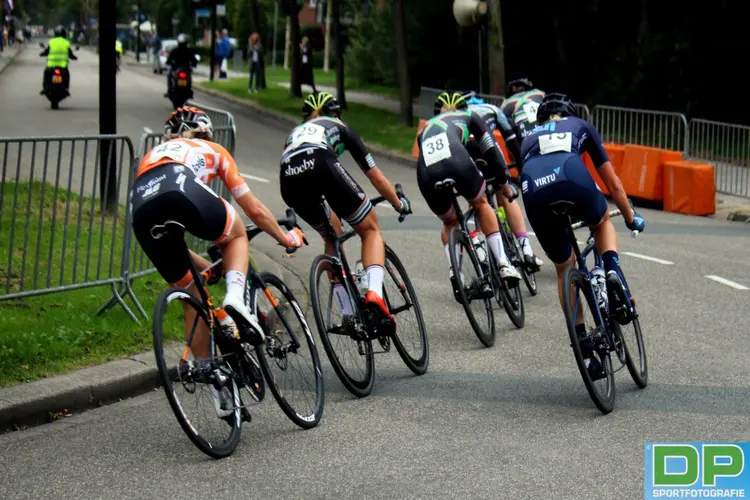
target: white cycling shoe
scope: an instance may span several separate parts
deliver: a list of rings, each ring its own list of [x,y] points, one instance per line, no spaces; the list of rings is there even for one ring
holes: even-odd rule
[[[244,301],[243,297],[233,294],[228,293],[224,298],[222,306],[227,313],[238,323],[245,323],[242,326],[248,327],[254,331],[251,333],[257,337],[251,340],[255,343],[261,343],[265,342],[265,336],[256,316],[251,313]],[[244,328],[240,328],[241,333]]]
[[[515,267],[507,263],[501,263],[499,269],[499,273],[502,279],[507,280],[513,280],[517,281],[521,279],[521,275]]]

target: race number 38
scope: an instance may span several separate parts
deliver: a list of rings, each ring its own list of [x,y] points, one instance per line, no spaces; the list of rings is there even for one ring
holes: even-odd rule
[[[645,500],[660,498],[750,498],[750,470],[745,471],[744,464],[745,451],[750,451],[750,443],[646,443],[644,460],[645,470]]]
[[[422,144],[422,150],[425,163],[426,166],[430,166],[440,161],[450,158],[451,154],[447,133],[443,132],[439,134],[424,140]]]

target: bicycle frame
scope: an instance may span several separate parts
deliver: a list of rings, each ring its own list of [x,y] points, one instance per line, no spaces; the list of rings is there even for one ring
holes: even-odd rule
[[[343,231],[341,235],[337,235],[328,217],[323,217],[324,221],[325,239],[329,241],[333,247],[332,255],[329,255],[333,260],[336,272],[342,275],[344,279],[344,285],[349,296],[355,299],[357,305],[360,306],[364,303],[364,298],[359,289],[354,282],[354,278],[343,248],[343,244],[357,234],[353,228]],[[373,207],[385,199],[381,197],[371,200]],[[362,321],[360,307],[356,307],[356,314],[359,321]],[[320,206],[324,213],[327,211],[324,202],[321,202]]]
[[[320,208],[323,214],[325,239],[331,243],[333,247],[332,255],[329,255],[333,260],[336,272],[341,274],[344,279],[344,285],[349,296],[353,298],[357,305],[356,310],[357,320],[361,323],[363,319],[361,315],[361,308],[364,304],[364,298],[359,289],[354,282],[353,274],[350,267],[343,248],[343,244],[354,236],[358,234],[353,228],[343,231],[341,235],[337,235],[330,221],[329,217],[324,216],[327,212],[325,201],[321,199]],[[385,201],[385,197],[381,196],[370,200],[373,207]],[[403,195],[402,189],[400,184],[396,184],[395,189],[399,196]],[[402,213],[399,217],[399,222],[403,222],[406,215]],[[328,308],[330,312],[330,303]]]
[[[207,283],[216,278],[220,271],[223,261],[222,257],[218,259],[202,272],[198,271],[194,260],[190,254],[189,248],[184,237],[184,227],[180,227],[180,236],[184,251],[188,256],[188,267],[204,308],[201,312],[204,320],[207,324],[209,329],[209,349],[212,361],[215,361],[214,354],[215,341],[213,333],[216,325],[216,310],[207,288]],[[261,288],[274,309],[292,340],[292,350],[296,351],[301,345],[296,335],[285,317],[278,308],[279,304],[266,285],[259,272],[251,256],[248,271],[247,279]],[[296,226],[296,217],[292,209],[287,209],[287,219],[278,219],[277,223],[281,226],[290,229]],[[246,228],[247,237],[249,241],[262,232],[260,228],[249,224]],[[195,323],[182,357],[187,357],[188,346],[192,345],[195,328]],[[210,255],[214,247],[208,249]]]
[[[595,267],[603,267],[603,263],[601,257],[596,249],[595,241],[593,231],[591,231],[586,245],[582,251],[579,248],[577,240],[574,233],[575,230],[584,226],[584,222],[579,222],[572,224],[568,215],[565,215],[567,233],[572,245],[575,256],[576,264],[579,270],[585,275],[590,293],[594,293],[593,286],[591,279],[592,274],[587,267],[586,263],[586,259],[589,254],[593,252],[595,263]],[[610,329],[606,324],[601,314],[601,310],[597,307],[596,309],[600,324],[604,325],[608,337],[612,335]],[[619,216],[622,213],[618,210],[609,211],[609,217]],[[609,343],[613,344],[612,339],[608,338]],[[632,234],[634,237],[637,233],[635,230]],[[628,300],[630,298],[628,293]]]

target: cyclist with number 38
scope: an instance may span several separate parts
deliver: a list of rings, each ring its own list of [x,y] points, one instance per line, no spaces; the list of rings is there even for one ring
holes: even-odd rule
[[[503,245],[498,219],[485,194],[486,182],[466,148],[471,134],[475,137],[481,153],[487,159],[495,181],[505,196],[511,198],[512,192],[508,183],[508,173],[498,146],[493,135],[487,128],[484,121],[478,114],[468,110],[464,97],[459,93],[446,93],[439,94],[435,102],[434,114],[418,137],[419,154],[417,168],[417,178],[420,191],[430,208],[443,222],[441,236],[450,268],[450,251],[448,243],[449,232],[457,223],[456,215],[452,204],[453,196],[448,190],[436,190],[435,184],[450,178],[454,181],[456,190],[475,209],[481,230],[486,236],[487,241],[499,264],[501,277],[506,280],[520,280],[520,274],[508,261]],[[451,268],[449,277],[456,297],[459,301],[459,283]]]
[[[523,144],[523,139],[529,135],[537,124],[537,110],[544,97],[545,93],[538,89],[534,88],[533,83],[526,76],[522,76],[508,83],[507,90],[508,97],[502,103],[502,110],[515,127],[519,139]]]
[[[614,226],[609,216],[607,200],[596,185],[581,158],[582,152],[587,152],[624,218],[628,229],[643,232],[645,225],[644,219],[631,209],[626,193],[608,157],[599,134],[593,125],[577,117],[575,105],[567,95],[551,93],[545,96],[537,112],[539,125],[522,143],[523,169],[520,175],[524,204],[529,221],[542,247],[556,267],[560,300],[563,305],[562,277],[566,268],[574,265],[575,255],[565,227],[555,215],[556,208],[567,206],[570,214],[590,227],[593,231],[597,252],[601,257],[608,280],[615,280],[624,286],[617,250],[617,237]],[[590,345],[584,351],[584,357],[589,359],[588,370],[593,380],[602,378],[603,372],[600,362],[593,356]],[[579,316],[576,327],[580,336],[586,335],[583,318]]]

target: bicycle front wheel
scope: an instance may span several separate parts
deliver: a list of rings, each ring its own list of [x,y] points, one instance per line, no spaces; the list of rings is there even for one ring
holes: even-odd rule
[[[496,260],[493,252],[490,252],[493,277],[496,282],[496,298],[499,304],[502,305],[512,323],[519,329],[523,327],[525,323],[525,311],[523,297],[519,282],[514,283],[512,287],[504,280],[499,276],[499,264]],[[508,238],[504,229],[501,234],[506,252],[512,265],[516,265],[511,256],[513,253],[511,249],[513,244]]]
[[[241,430],[240,415],[241,403],[239,393],[231,368],[213,342],[208,341],[213,352],[212,360],[203,360],[200,371],[192,351],[203,333],[208,332],[208,317],[204,306],[186,290],[173,288],[163,291],[156,302],[152,332],[157,369],[170,406],[185,434],[206,455],[218,459],[231,455],[239,442]],[[195,318],[185,333],[185,314],[192,312]],[[223,383],[215,376],[215,369],[225,375],[227,380]],[[230,408],[222,408],[220,400],[225,404],[229,402]]]
[[[597,407],[602,413],[607,414],[613,410],[615,401],[615,387],[614,374],[607,337],[607,330],[601,319],[596,298],[594,296],[592,286],[584,274],[574,267],[567,267],[563,275],[563,307],[574,356],[588,393]],[[601,377],[592,377],[585,353],[589,353],[591,363],[599,362],[604,373]],[[583,319],[585,334],[578,335],[576,327],[579,318]],[[597,381],[603,383],[601,388],[596,385]]]
[[[487,347],[493,347],[496,335],[492,301],[493,293],[492,288],[480,265],[476,255],[465,236],[458,227],[454,227],[449,234],[450,261],[454,276],[458,283],[459,296],[472,328],[480,342]],[[489,287],[489,294],[484,287]]]
[[[396,329],[392,337],[397,351],[405,364],[414,374],[419,375],[426,373],[429,362],[429,348],[423,316],[415,291],[403,265],[395,253],[389,246],[385,244],[385,266],[387,273],[383,288],[385,301],[392,315],[396,317]]]
[[[320,361],[314,339],[299,305],[291,291],[280,278],[270,272],[261,272],[258,277],[266,284],[264,289],[257,280],[253,280],[250,293],[250,307],[252,312],[257,315],[265,331],[266,343],[256,348],[258,359],[272,393],[280,407],[291,421],[305,429],[315,427],[322,417],[324,405],[324,383]],[[281,382],[283,389],[278,386]]]
[[[353,394],[358,397],[365,397],[371,393],[374,383],[374,355],[371,341],[351,327],[356,316],[344,316],[334,294],[334,279],[342,283],[344,278],[337,272],[332,259],[326,255],[319,255],[312,263],[310,277],[310,295],[316,323],[322,343],[333,368],[343,385]],[[357,306],[352,304],[352,309]]]

